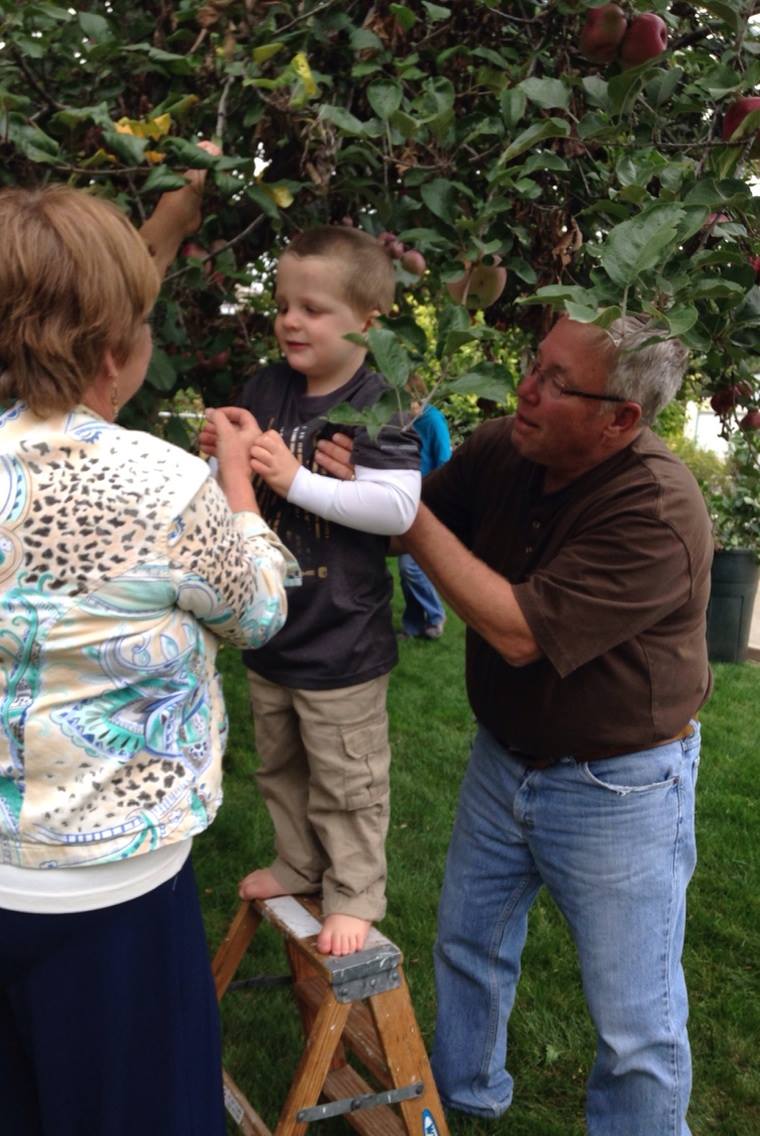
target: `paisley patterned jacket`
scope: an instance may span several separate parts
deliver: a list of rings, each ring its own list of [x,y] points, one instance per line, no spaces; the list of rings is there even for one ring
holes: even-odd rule
[[[73,866],[119,860],[191,837],[209,826],[221,802],[221,760],[226,738],[226,716],[214,659],[219,638],[245,648],[261,645],[281,628],[286,615],[285,583],[298,581],[298,565],[258,515],[231,512],[204,462],[155,437],[110,425],[85,408],[42,421],[20,403],[0,415],[0,863],[25,867]]]

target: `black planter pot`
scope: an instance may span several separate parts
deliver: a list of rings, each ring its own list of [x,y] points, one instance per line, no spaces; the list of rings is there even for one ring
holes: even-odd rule
[[[750,628],[758,580],[758,563],[754,553],[748,550],[720,550],[715,553],[712,569],[710,601],[707,614],[707,638],[709,658],[714,661],[741,662],[747,658]]]

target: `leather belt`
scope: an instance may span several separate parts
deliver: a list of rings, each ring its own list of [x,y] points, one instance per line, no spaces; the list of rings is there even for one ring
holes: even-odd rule
[[[646,749],[658,748],[689,737],[694,735],[694,726],[691,720],[675,735],[657,742],[642,746],[631,745],[617,749],[601,749],[597,751],[590,751],[576,752],[572,754],[573,760],[579,764],[611,757],[616,757]],[[548,768],[558,763],[558,759],[542,759],[510,747],[510,752],[532,768],[539,769]]]

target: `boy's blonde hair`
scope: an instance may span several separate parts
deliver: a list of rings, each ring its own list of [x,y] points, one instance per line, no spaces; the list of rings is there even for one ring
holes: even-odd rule
[[[393,305],[395,289],[395,276],[391,258],[380,242],[362,230],[347,226],[333,226],[325,225],[306,230],[293,238],[282,255],[292,255],[300,258],[312,256],[330,257],[341,262],[344,268],[343,293],[346,301],[361,317],[375,310],[387,315]]]
[[[37,189],[11,189],[0,191],[0,366],[0,398],[21,397],[38,416],[72,409],[98,375],[109,348],[118,365],[128,358],[140,326],[153,305],[160,286],[158,273],[146,246],[129,220],[113,204],[82,191],[60,185]]]

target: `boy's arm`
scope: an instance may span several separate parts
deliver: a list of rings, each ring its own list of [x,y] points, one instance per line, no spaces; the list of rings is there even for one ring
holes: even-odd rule
[[[326,519],[354,529],[379,535],[395,535],[405,532],[413,522],[420,499],[421,479],[418,469],[379,469],[356,465],[349,480],[338,480],[308,471],[291,452],[277,431],[268,431],[259,438],[251,449],[251,467],[273,489],[291,503]]]

